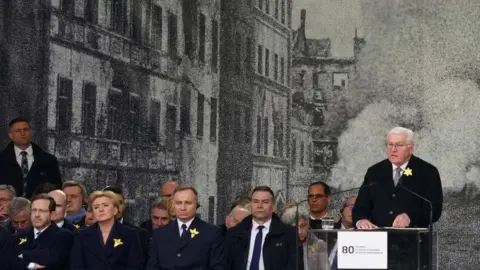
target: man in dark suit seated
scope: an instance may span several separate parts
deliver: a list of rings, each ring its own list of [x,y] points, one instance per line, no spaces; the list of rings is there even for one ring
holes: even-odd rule
[[[223,239],[218,228],[201,220],[196,214],[198,202],[198,194],[194,187],[184,187],[180,186],[173,192],[173,202],[177,218],[177,220],[155,230],[152,242],[147,266],[147,270],[173,269],[180,270],[194,270],[192,269],[204,270],[225,269],[225,259]]]
[[[51,221],[52,214],[55,210],[56,203],[48,194],[39,194],[32,199],[31,210],[31,216],[33,227],[29,230],[12,235],[10,239],[0,253],[0,265],[5,268],[14,270],[19,269],[64,269],[68,267],[69,253],[73,243],[73,234],[67,230],[59,228]]]
[[[226,236],[227,230],[234,227],[240,223],[244,218],[250,215],[250,197],[246,196],[238,196],[233,202],[230,207],[230,211],[225,218],[225,223],[218,226],[221,228],[223,236]]]
[[[275,197],[273,191],[268,186],[260,186],[253,189],[250,208],[253,214],[245,218],[236,226],[227,231],[226,241],[227,257],[226,269],[233,270],[288,269],[304,269],[303,259],[303,250],[301,245],[297,246],[298,234],[294,228],[283,223],[280,219],[274,212],[274,207]],[[297,263],[296,255],[297,249],[300,257]]]
[[[0,184],[12,185],[15,189],[18,197],[22,197],[30,198],[38,185],[48,182],[53,184],[60,188],[62,183],[58,162],[56,157],[42,150],[39,146],[32,142],[32,129],[27,119],[19,118],[15,118],[9,124],[9,131],[8,135],[11,141],[6,147],[0,155]]]
[[[355,204],[357,196],[352,196],[348,198],[347,198],[341,210],[340,209],[341,216],[340,220],[334,224],[334,229],[351,230],[354,226],[352,220],[352,214],[353,208]]]
[[[25,198],[21,197],[15,197],[10,203],[7,213],[10,218],[10,223],[6,226],[12,234],[17,232],[24,231],[30,229],[32,225],[31,220],[31,214],[30,212],[31,208],[31,204],[29,200]]]
[[[66,194],[67,198],[67,204],[66,211],[67,215],[65,219],[72,223],[75,228],[79,228],[84,227],[85,216],[86,214],[87,194],[87,190],[84,184],[79,181],[71,180],[63,183],[62,190]]]
[[[310,218],[309,223],[311,229],[322,229],[323,218],[333,218],[335,222],[337,219],[337,215],[331,211],[329,211],[329,206],[332,202],[330,186],[326,182],[318,181],[310,184],[308,188],[308,196],[307,194],[309,208],[310,212]]]
[[[1,184],[0,187],[0,225],[6,225],[9,223],[10,219],[7,213],[8,207],[12,199],[16,196],[16,192],[12,185],[5,185]]]
[[[56,207],[55,211],[52,215],[52,220],[58,227],[66,229],[74,233],[76,233],[79,228],[77,228],[65,218],[66,212],[66,204],[67,197],[65,193],[61,190],[57,189],[50,192],[47,194],[49,195],[54,199],[56,203]]]
[[[151,204],[151,219],[145,221],[139,226],[143,229],[147,231],[147,236],[150,242],[152,238],[154,230],[169,223],[171,221],[171,217],[169,214],[169,205],[167,199],[158,198]]]

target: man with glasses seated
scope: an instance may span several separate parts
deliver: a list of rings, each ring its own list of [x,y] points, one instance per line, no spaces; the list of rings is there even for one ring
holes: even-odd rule
[[[16,193],[15,189],[10,185],[0,185],[0,225],[4,225],[4,226],[8,224],[10,220],[9,216],[7,214],[7,210],[10,203],[13,198],[15,197]]]
[[[341,229],[346,230],[351,229],[353,228],[352,215],[352,211],[356,201],[357,196],[352,196],[348,198],[347,198],[341,210],[340,211],[341,215],[341,219],[336,223],[334,225],[334,229]]]
[[[324,182],[319,181],[311,184],[308,189],[308,200],[310,215],[310,228],[315,229],[322,229],[322,219],[327,217],[335,219],[333,220],[338,220],[337,215],[332,212],[330,212],[328,208],[332,201],[331,194],[331,190],[329,186]]]

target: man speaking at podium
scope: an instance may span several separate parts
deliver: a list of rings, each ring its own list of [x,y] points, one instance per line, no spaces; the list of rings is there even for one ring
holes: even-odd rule
[[[394,227],[398,228],[413,227],[428,227],[430,216],[430,205],[424,200],[414,195],[412,191],[432,202],[433,211],[432,222],[437,222],[441,215],[443,200],[443,192],[439,173],[436,167],[413,155],[414,149],[413,131],[402,127],[396,127],[388,132],[386,145],[388,158],[370,167],[366,173],[363,184],[364,188],[360,189],[353,211],[353,224],[359,229],[374,229],[378,227]]]

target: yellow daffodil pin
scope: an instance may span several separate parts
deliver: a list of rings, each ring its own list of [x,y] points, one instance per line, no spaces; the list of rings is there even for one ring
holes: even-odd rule
[[[20,238],[19,244],[17,245],[21,245],[27,242],[27,238]]]
[[[81,225],[77,224],[72,225],[77,229],[81,228],[80,227],[80,226]]]
[[[408,168],[406,168],[404,172],[404,175],[407,176],[412,176],[413,174],[412,169]]]
[[[123,244],[124,243],[120,240],[122,239],[114,239],[114,248]]]
[[[190,229],[191,237],[192,238],[193,238],[200,233],[196,230],[196,228],[192,229]]]
[[[314,244],[310,245],[308,245],[309,250],[312,252],[316,252],[316,245]]]

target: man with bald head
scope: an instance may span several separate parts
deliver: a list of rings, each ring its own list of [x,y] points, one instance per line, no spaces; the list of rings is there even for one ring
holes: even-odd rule
[[[65,219],[66,213],[67,197],[65,193],[61,190],[57,189],[50,192],[47,194],[49,195],[55,200],[56,206],[55,210],[52,214],[52,222],[56,223],[56,224],[59,228],[63,228],[68,230],[72,232],[76,232],[78,228],[77,228],[67,220]]]
[[[179,185],[175,182],[173,181],[169,181],[165,183],[164,183],[161,188],[160,193],[160,197],[166,198],[170,198],[172,195],[174,191],[178,186]]]

